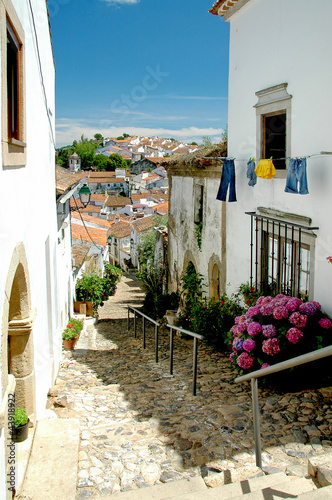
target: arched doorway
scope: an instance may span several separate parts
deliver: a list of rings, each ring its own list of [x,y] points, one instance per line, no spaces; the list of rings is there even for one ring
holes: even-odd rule
[[[16,384],[15,393],[15,399],[16,407],[20,407],[24,408],[32,421],[34,420],[35,404],[34,363],[33,341],[32,332],[34,316],[31,310],[29,278],[27,261],[23,244],[21,243],[15,247],[7,276],[3,314],[3,324],[1,344],[3,354],[6,353],[7,363],[2,363],[2,380],[6,381],[10,378],[8,375],[14,376]]]
[[[211,277],[209,285],[209,294],[210,298],[214,298],[215,300],[219,300],[220,296],[220,278],[218,265],[214,264],[212,270]]]

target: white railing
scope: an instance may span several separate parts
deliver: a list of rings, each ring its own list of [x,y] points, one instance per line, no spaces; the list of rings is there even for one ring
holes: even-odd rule
[[[255,450],[256,458],[256,465],[261,468],[262,466],[260,430],[260,417],[258,395],[258,378],[264,377],[271,374],[303,364],[327,357],[332,355],[332,346],[329,346],[291,359],[266,368],[258,370],[236,378],[235,382],[239,383],[251,380],[252,392],[253,421],[254,427]]]

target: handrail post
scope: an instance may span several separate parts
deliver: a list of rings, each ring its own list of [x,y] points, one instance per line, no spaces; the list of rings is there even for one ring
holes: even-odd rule
[[[128,305],[127,311],[128,309],[127,324],[127,330],[129,333],[130,327],[130,309]]]
[[[170,328],[170,374],[173,375],[173,330],[174,329]]]
[[[143,322],[143,349],[147,348],[146,347],[146,340],[145,336],[146,338],[145,325],[145,318],[146,317],[142,316]]]
[[[136,311],[134,311],[134,336],[136,339],[137,335],[136,320]]]
[[[158,326],[156,323],[155,328],[155,362],[158,363]]]
[[[252,394],[253,416],[254,433],[255,443],[256,467],[262,468],[261,444],[260,435],[260,416],[258,396],[258,382],[257,378],[251,378]]]
[[[196,396],[196,389],[197,371],[197,352],[198,342],[196,337],[194,337],[193,364],[193,395]]]

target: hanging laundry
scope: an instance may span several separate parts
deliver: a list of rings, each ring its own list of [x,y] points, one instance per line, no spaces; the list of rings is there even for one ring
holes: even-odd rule
[[[247,177],[249,180],[248,185],[252,187],[253,187],[256,185],[257,181],[257,176],[255,172],[255,160],[252,158],[250,158],[247,163]]]
[[[270,179],[276,175],[276,172],[272,159],[260,159],[255,171],[258,177],[266,179]]]
[[[308,189],[307,176],[307,165],[306,158],[290,158],[288,167],[286,183],[285,192],[289,193],[300,194],[304,195],[309,193]]]
[[[226,201],[226,197],[228,188],[229,186],[229,195],[228,202],[237,202],[236,196],[235,183],[235,172],[234,159],[223,159],[223,165],[221,179],[219,188],[216,199],[222,201]]]

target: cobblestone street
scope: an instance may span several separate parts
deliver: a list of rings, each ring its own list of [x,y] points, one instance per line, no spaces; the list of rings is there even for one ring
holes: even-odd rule
[[[147,326],[147,344],[143,351],[141,322],[137,328],[137,340],[133,335],[133,325],[127,332],[127,305],[140,306],[143,296],[137,281],[127,274],[118,286],[117,293],[99,310],[99,322],[86,328],[73,351],[65,351],[62,366],[49,400],[49,405],[59,418],[79,418],[81,435],[79,460],[77,499],[92,498],[201,474],[209,487],[234,479],[252,476],[260,472],[255,466],[250,384],[234,384],[234,375],[226,355],[215,353],[205,345],[199,344],[198,364],[197,397],[192,396],[192,342],[179,337],[175,337],[174,376],[169,376],[169,331],[160,330],[159,364],[154,363],[154,328]],[[260,391],[262,445],[264,467],[301,476],[306,474],[306,458],[330,448],[331,441],[327,439],[332,425],[332,410],[330,406],[332,387],[315,391],[306,390],[291,395],[264,389]]]

